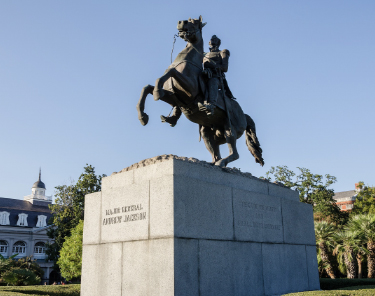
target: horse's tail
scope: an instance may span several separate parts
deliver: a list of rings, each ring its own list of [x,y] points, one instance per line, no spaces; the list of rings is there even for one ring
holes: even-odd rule
[[[257,163],[259,163],[262,167],[264,164],[264,160],[262,157],[262,150],[259,142],[256,135],[256,131],[255,124],[251,117],[249,115],[245,114],[246,119],[247,123],[246,132],[246,143],[249,150],[254,157],[256,162]]]

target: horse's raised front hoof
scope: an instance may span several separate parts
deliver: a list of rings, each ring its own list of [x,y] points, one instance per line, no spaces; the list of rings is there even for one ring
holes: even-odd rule
[[[163,97],[165,94],[164,90],[162,89],[155,90],[154,88],[153,95],[155,101],[156,101]]]
[[[149,118],[149,117],[146,113],[142,113],[142,114],[139,118],[140,121],[143,126],[147,125]]]

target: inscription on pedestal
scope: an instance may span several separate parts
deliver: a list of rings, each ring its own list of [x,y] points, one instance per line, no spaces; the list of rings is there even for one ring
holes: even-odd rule
[[[234,208],[235,230],[235,235],[237,239],[249,241],[283,242],[283,231],[280,200],[262,194],[240,190],[235,190],[233,194],[234,194],[233,204]]]
[[[249,216],[250,219],[252,218],[253,220],[238,220],[238,224],[239,226],[250,227],[261,228],[265,229],[278,230],[282,231],[282,225],[279,225],[267,223],[263,223],[263,220],[269,212],[277,212],[279,208],[275,207],[261,204],[251,203],[253,202],[242,201],[241,203],[241,207],[245,208],[249,208],[255,211],[253,217]]]
[[[102,225],[109,225],[134,221],[142,220],[146,220],[146,213],[147,212],[143,211],[143,208],[142,204],[136,204],[138,205],[123,206],[105,210],[105,215],[107,216],[103,220]],[[142,211],[142,212],[127,214],[125,213],[133,212],[135,211]],[[117,215],[113,217],[108,217],[108,216],[112,216]]]
[[[127,186],[126,190],[121,188],[112,188],[110,196],[106,196],[107,193],[103,191],[101,216],[100,220],[101,230],[101,242],[114,242],[129,241],[148,238],[149,206],[149,183],[143,184],[132,184]]]

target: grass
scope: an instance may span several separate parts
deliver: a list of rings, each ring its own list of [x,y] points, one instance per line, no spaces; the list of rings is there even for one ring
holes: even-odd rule
[[[364,286],[360,286],[348,287],[337,290],[314,291],[285,294],[285,295],[292,296],[374,296],[375,294],[375,285],[373,286],[368,285]]]
[[[375,296],[375,279],[333,279],[321,278],[320,283],[322,291],[316,291],[302,292],[286,294],[286,295],[291,296]]]
[[[375,296],[375,279],[324,279],[320,279],[322,291],[313,291],[284,294],[290,296]],[[18,286],[0,286],[0,296],[76,296],[80,296],[80,287],[79,283],[74,285],[50,285],[46,286],[42,285],[36,286],[28,286],[24,287]]]
[[[31,286],[0,286],[0,296],[41,296],[39,295],[48,296],[80,296],[80,284],[75,285],[49,285],[43,286],[45,285]]]

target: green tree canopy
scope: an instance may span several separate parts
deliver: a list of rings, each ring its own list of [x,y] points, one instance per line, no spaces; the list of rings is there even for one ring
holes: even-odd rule
[[[49,223],[55,225],[47,231],[48,236],[54,240],[54,243],[47,245],[46,253],[49,259],[56,263],[59,257],[59,253],[65,241],[65,239],[71,235],[71,231],[78,225],[80,221],[84,219],[84,198],[86,194],[100,191],[102,178],[107,175],[95,175],[95,168],[88,164],[84,167],[84,171],[80,176],[76,184],[57,186],[55,193],[56,199],[54,204],[49,206],[53,215]],[[58,265],[54,267],[58,270]]]
[[[351,215],[364,214],[375,214],[375,187],[371,187],[367,186],[364,185],[364,182],[359,182],[359,186],[361,190],[358,193],[355,200],[353,209],[351,213],[353,214]]]
[[[9,258],[5,258],[0,253],[0,284],[5,283],[9,285],[34,285],[39,284],[43,276],[44,272],[37,262],[30,257],[25,257],[17,260],[13,259],[18,255],[16,254]]]
[[[68,280],[75,279],[73,278],[78,278],[81,276],[82,260],[82,249],[83,227],[83,220],[81,220],[77,226],[72,230],[71,236],[66,238],[62,248],[60,252],[60,256],[57,263],[60,268],[61,275]]]
[[[264,179],[281,183],[285,186],[289,188],[298,190],[299,192],[300,201],[306,203],[313,205],[316,216],[324,219],[328,219],[338,224],[342,224],[346,223],[348,217],[347,213],[341,212],[334,199],[333,200],[334,190],[328,187],[337,181],[336,177],[328,174],[324,175],[314,174],[308,169],[298,167],[299,173],[297,174],[291,170],[286,166],[278,166],[276,167],[271,167],[270,171],[267,172]]]

